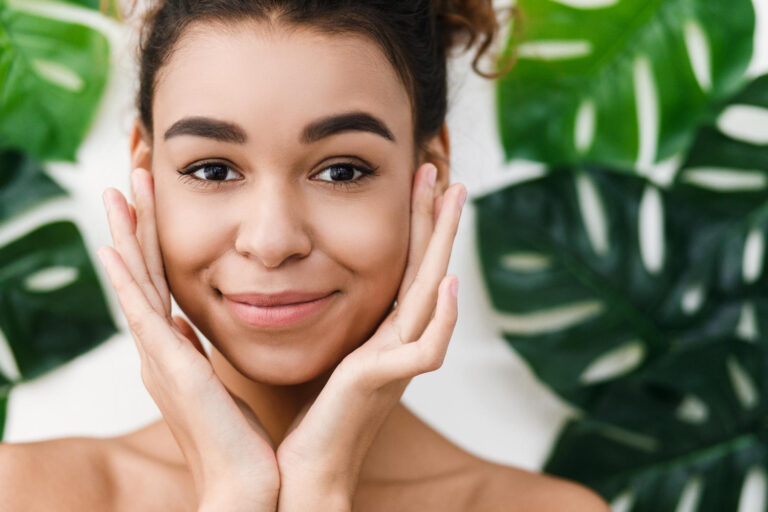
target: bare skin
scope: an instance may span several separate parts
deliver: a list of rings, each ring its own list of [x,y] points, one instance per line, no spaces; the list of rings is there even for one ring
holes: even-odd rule
[[[437,510],[608,511],[598,495],[572,482],[484,461],[452,444],[406,409],[398,400],[412,376],[439,368],[457,315],[456,303],[448,291],[453,278],[445,274],[461,208],[462,185],[449,185],[449,142],[447,128],[428,142],[432,159],[413,148],[412,115],[406,90],[383,53],[364,37],[241,24],[233,27],[211,24],[189,28],[157,79],[151,134],[137,121],[131,141],[135,207],[115,193],[105,195],[116,248],[107,252],[107,267],[142,356],[142,377],[164,418],[140,430],[110,439],[68,439],[0,446],[0,508],[14,510],[198,510],[211,497],[209,510],[276,510],[307,510],[325,496],[342,497],[342,510]],[[274,293],[291,288],[340,291],[321,316],[286,328],[262,329],[239,321],[221,297],[240,292]],[[369,112],[382,121],[390,135],[349,129],[312,142],[300,141],[306,125],[325,116],[355,110]],[[200,132],[166,134],[178,121],[193,115],[226,121],[243,132],[222,142]],[[329,186],[326,170],[334,163],[359,164],[369,161],[378,173],[344,189]],[[213,343],[209,359],[186,322],[170,318],[170,292],[191,322]],[[200,171],[180,177],[180,172],[213,160],[225,176],[215,180]],[[246,422],[226,392],[239,398],[258,424]],[[435,183],[428,186],[429,160],[434,163]],[[248,495],[258,485],[266,491]]]

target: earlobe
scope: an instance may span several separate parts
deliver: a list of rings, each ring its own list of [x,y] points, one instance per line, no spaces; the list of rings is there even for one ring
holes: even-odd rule
[[[152,155],[151,144],[149,136],[140,119],[137,116],[134,120],[129,143],[130,149],[131,169],[140,168],[144,168],[151,172],[151,161]]]

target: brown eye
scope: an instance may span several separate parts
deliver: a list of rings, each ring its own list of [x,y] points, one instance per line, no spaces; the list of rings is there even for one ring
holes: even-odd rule
[[[190,170],[189,174],[199,179],[202,179],[208,181],[227,181],[235,179],[238,179],[238,174],[228,166],[222,164],[215,163],[211,164],[205,164],[197,167]]]
[[[375,173],[373,171],[359,166],[346,163],[339,163],[330,165],[314,176],[324,176],[330,179],[321,179],[321,181],[327,181],[333,184],[338,183],[345,183],[356,182]]]

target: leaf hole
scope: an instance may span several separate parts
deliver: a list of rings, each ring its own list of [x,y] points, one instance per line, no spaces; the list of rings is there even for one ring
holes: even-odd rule
[[[634,63],[634,87],[635,91],[639,141],[638,142],[638,153],[636,167],[641,170],[647,170],[651,168],[656,159],[659,131],[659,111],[658,100],[655,82],[650,62],[647,56],[638,56]]]
[[[763,189],[768,186],[768,177],[764,172],[757,170],[747,170],[731,168],[709,167],[692,167],[685,170],[682,175],[681,180],[692,185],[707,189],[726,192],[747,191],[755,191]]]
[[[75,281],[78,277],[79,271],[76,267],[60,266],[52,266],[38,271],[30,275],[25,279],[24,288],[30,292],[41,293],[51,292],[66,287]]]
[[[580,375],[579,381],[584,384],[591,384],[615,378],[630,372],[642,362],[645,356],[645,346],[640,340],[632,340],[608,351],[591,362]]]
[[[744,409],[751,409],[757,405],[759,396],[753,380],[740,363],[732,354],[726,358],[726,368],[735,394],[741,405]]]
[[[596,118],[595,107],[594,101],[590,99],[585,99],[580,104],[575,118],[574,129],[574,145],[577,151],[581,154],[586,153],[592,145],[594,139]]]
[[[590,41],[586,40],[541,40],[522,43],[517,46],[517,56],[519,59],[556,60],[580,58],[589,55],[592,51],[592,45]]]
[[[765,469],[762,465],[756,464],[751,467],[747,472],[743,482],[740,494],[738,512],[764,511],[766,507],[766,473]]]
[[[688,20],[684,25],[684,37],[687,50],[693,73],[702,91],[707,92],[711,89],[712,82],[711,73],[711,62],[709,42],[699,22],[695,20]]]
[[[701,424],[706,422],[709,416],[709,408],[706,403],[697,396],[692,394],[688,394],[684,398],[676,410],[676,415],[678,419],[684,422],[692,424]]]
[[[501,265],[507,269],[518,272],[530,273],[537,272],[550,268],[551,264],[551,258],[541,253],[529,252],[515,252],[504,255],[501,260]]]
[[[639,245],[643,263],[647,271],[651,274],[658,274],[661,270],[663,265],[665,246],[664,235],[664,212],[661,194],[656,186],[648,185],[645,189],[639,205],[638,223]]]
[[[580,172],[575,175],[577,196],[581,215],[590,243],[595,253],[601,256],[606,255],[609,249],[608,232],[606,224],[606,217],[601,197],[592,179],[586,173]]]
[[[763,145],[768,144],[768,109],[751,105],[741,105],[737,104],[728,106],[720,115],[717,120],[717,127],[726,135],[732,138],[748,143],[758,145]]]
[[[753,228],[748,234],[744,245],[742,266],[744,282],[749,284],[757,281],[761,275],[764,264],[765,240],[765,236],[762,230],[758,228]]]
[[[675,509],[675,512],[695,512],[698,508],[703,488],[703,481],[700,475],[690,477],[683,489],[679,500]]]

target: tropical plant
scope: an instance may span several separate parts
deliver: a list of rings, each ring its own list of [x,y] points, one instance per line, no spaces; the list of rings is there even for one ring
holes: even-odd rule
[[[49,177],[44,164],[51,160],[75,160],[76,151],[85,136],[99,105],[109,72],[109,47],[106,37],[90,27],[45,16],[45,8],[57,7],[57,2],[42,2],[0,0],[0,81],[3,85],[0,100],[0,229],[49,200],[67,196],[67,191]],[[8,395],[14,384],[37,377],[95,346],[117,331],[80,232],[72,220],[62,219],[38,227],[0,245],[0,342],[5,341],[14,363],[0,375],[0,440],[2,436]],[[98,8],[99,0],[68,0],[85,8]]]
[[[560,432],[543,470],[582,482],[631,511],[738,511],[744,482],[762,477],[768,448],[768,286],[764,257],[768,220],[768,141],[743,137],[725,122],[735,112],[768,114],[768,75],[750,81],[744,74],[752,52],[754,17],[750,1],[717,2],[692,0],[591,2],[605,5],[583,10],[547,0],[520,0],[523,24],[513,28],[507,51],[518,54],[517,68],[498,85],[499,124],[507,157],[530,157],[552,164],[546,175],[476,198],[478,237],[484,278],[507,341],[526,360],[537,377],[577,410]]]

